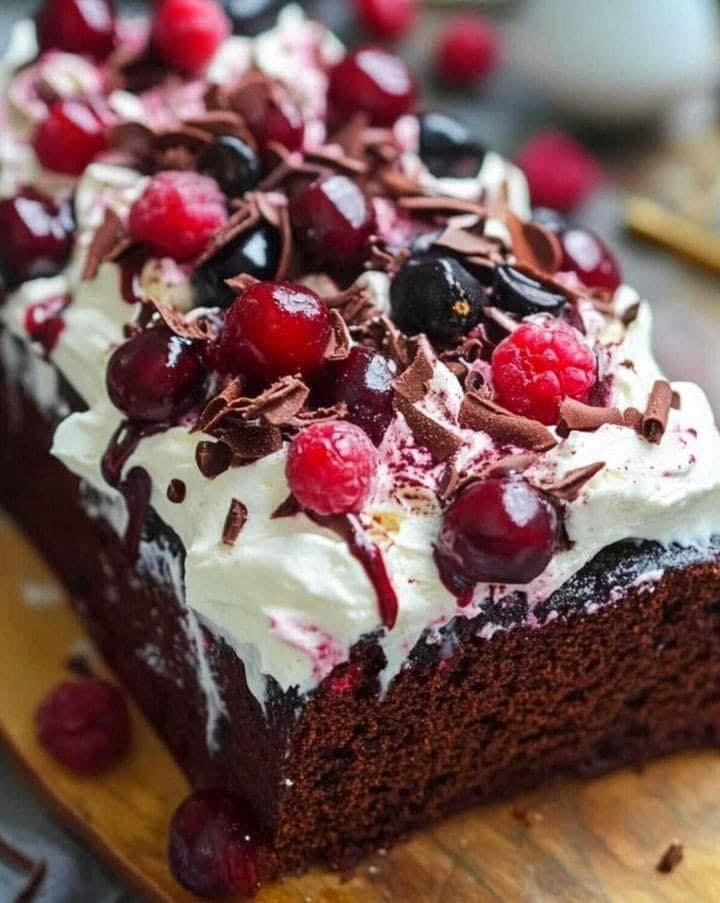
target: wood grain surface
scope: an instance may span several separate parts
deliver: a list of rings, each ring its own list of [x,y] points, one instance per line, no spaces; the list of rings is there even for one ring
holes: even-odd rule
[[[479,808],[443,821],[363,863],[351,879],[343,882],[335,875],[319,869],[262,890],[258,903],[349,903],[512,900],[607,901],[720,900],[720,755],[708,750],[657,761],[640,771],[626,771],[591,781],[561,781],[505,803]],[[10,521],[0,515],[0,631],[4,644],[0,658],[0,727],[10,747],[64,821],[150,900],[181,902],[193,899],[176,885],[166,867],[167,826],[173,809],[187,791],[187,781],[140,714],[133,710],[134,741],[130,757],[100,778],[78,779],[54,763],[35,743],[32,714],[48,688],[64,676],[67,655],[90,648],[53,575]],[[655,866],[673,838],[684,843],[684,859],[671,874],[660,874]]]

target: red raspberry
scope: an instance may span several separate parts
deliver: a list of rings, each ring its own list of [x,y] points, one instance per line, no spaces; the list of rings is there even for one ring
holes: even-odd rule
[[[64,682],[55,687],[41,704],[36,715],[37,736],[40,743],[63,765],[81,774],[91,774],[99,772],[126,752],[130,741],[130,725],[128,711],[124,696],[117,687],[103,680],[89,678]]]
[[[115,19],[113,4],[108,0],[46,0],[36,16],[39,47],[43,51],[55,48],[71,53],[88,55],[102,60],[111,53],[116,44]]]
[[[545,424],[557,423],[560,403],[566,398],[586,402],[597,377],[597,366],[594,354],[583,342],[579,332],[563,320],[528,321],[523,323],[496,347],[491,360],[493,384],[498,401],[511,411],[537,420]]]
[[[516,163],[525,173],[534,205],[552,208],[566,212],[577,206],[601,180],[601,170],[595,159],[574,139],[556,130],[549,129],[539,132],[527,142],[516,157]]]
[[[206,68],[220,45],[231,32],[231,23],[221,7],[215,0],[161,0],[154,17],[152,29],[152,44],[157,54],[166,65],[173,67],[190,76],[198,75]]]
[[[107,148],[106,126],[98,114],[89,104],[78,100],[69,99],[57,101],[52,107],[47,117],[39,124],[33,139],[33,146],[41,164],[48,169],[78,177],[98,154]]]
[[[355,0],[357,14],[365,26],[379,37],[391,40],[399,39],[409,32],[417,17],[418,0]]]
[[[145,244],[155,253],[169,256],[177,260],[185,260],[202,252],[212,237],[224,224],[228,217],[225,197],[217,183],[211,178],[194,172],[178,171],[164,171],[154,176],[129,212],[129,228],[134,237]]]
[[[310,425],[293,439],[288,454],[286,474],[291,491],[301,506],[321,515],[343,514],[359,511],[369,496],[378,463],[377,450],[362,429],[350,423],[337,421]]]
[[[466,86],[472,85],[490,75],[499,65],[501,54],[501,45],[499,35],[494,26],[484,18],[474,15],[459,15],[454,17],[447,23],[440,36],[435,59],[435,69],[441,79],[455,85]]]

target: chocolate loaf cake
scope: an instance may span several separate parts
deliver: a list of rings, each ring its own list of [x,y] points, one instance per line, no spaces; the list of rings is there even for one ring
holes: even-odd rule
[[[621,281],[617,263],[596,235],[530,208],[524,178],[514,166],[443,129],[443,117],[415,113],[415,85],[400,60],[374,48],[349,53],[321,26],[289,7],[273,28],[254,39],[218,31],[206,57],[185,71],[167,53],[160,10],[148,46],[141,28],[117,28],[121,48],[100,62],[36,39],[33,23],[19,23],[3,73],[4,136],[0,148],[0,262],[8,293],[0,310],[0,497],[60,574],[98,647],[198,788],[221,788],[250,807],[262,837],[261,874],[276,877],[321,859],[340,866],[455,808],[518,791],[560,773],[593,774],[682,748],[717,743],[720,692],[720,440],[708,402],[696,385],[666,382],[651,356],[649,306]]]

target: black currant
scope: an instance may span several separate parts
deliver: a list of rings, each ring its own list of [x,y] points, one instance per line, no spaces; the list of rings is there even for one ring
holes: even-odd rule
[[[259,159],[253,148],[240,138],[230,135],[217,137],[214,141],[203,148],[198,160],[198,170],[210,176],[216,180],[225,194],[231,197],[240,197],[257,185],[261,171]]]
[[[550,284],[539,281],[509,266],[499,266],[495,270],[492,292],[493,305],[503,310],[524,316],[542,312],[559,314],[567,302],[566,296],[561,290]]]
[[[474,176],[480,168],[485,152],[481,145],[471,138],[469,131],[461,122],[443,113],[437,112],[428,112],[419,117],[420,127],[419,150],[421,158],[432,174],[439,177],[450,176]]]

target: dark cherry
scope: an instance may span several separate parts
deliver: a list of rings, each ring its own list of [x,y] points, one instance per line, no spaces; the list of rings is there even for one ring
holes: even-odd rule
[[[552,285],[543,283],[509,266],[498,266],[495,271],[492,293],[494,305],[503,310],[525,316],[541,312],[559,314],[567,302],[566,296]]]
[[[369,114],[373,124],[381,126],[391,126],[399,117],[412,110],[416,99],[416,86],[408,67],[402,59],[379,47],[364,47],[348,53],[330,72],[328,95],[331,117],[338,122],[345,121],[358,111],[363,111]]]
[[[116,686],[96,678],[86,678],[81,680],[67,681],[58,685],[45,697],[36,714],[36,727],[39,743],[63,765],[80,774],[95,774],[110,765],[125,753],[130,743],[130,724],[128,711],[124,695]]]
[[[254,148],[238,137],[226,135],[217,137],[200,152],[197,170],[214,178],[225,194],[232,198],[238,198],[256,186],[260,176],[260,163]]]
[[[555,234],[559,234],[569,227],[568,219],[558,211],[548,207],[535,207],[532,211],[532,221],[542,226]]]
[[[527,584],[540,574],[550,562],[556,545],[558,527],[556,511],[542,494],[521,478],[510,476],[490,478],[469,484],[445,510],[436,549],[436,559],[445,583],[459,593],[474,583]]]
[[[0,202],[0,270],[7,285],[12,287],[25,280],[55,275],[63,268],[71,250],[73,223],[69,205],[57,205],[51,198],[31,189],[25,189],[16,196]]]
[[[479,321],[482,308],[487,303],[487,296],[480,282],[457,261],[449,257],[430,257],[426,258],[411,258],[399,270],[392,280],[390,292],[392,316],[397,325],[405,332],[412,335],[424,333],[434,340],[441,342],[449,342],[468,332]]]
[[[614,291],[620,286],[622,279],[620,270],[615,258],[601,239],[589,230],[574,228],[570,228],[560,233],[559,237],[563,252],[561,270],[574,272],[583,283],[590,288],[600,288]]]
[[[369,239],[376,227],[375,215],[371,202],[356,182],[343,175],[329,175],[314,182],[291,201],[290,212],[293,227],[299,242],[315,263],[323,265],[334,271],[345,271],[361,267],[367,256]]]
[[[320,370],[331,333],[330,317],[326,305],[314,292],[305,287],[286,282],[265,282],[252,285],[229,307],[214,357],[221,369],[233,373],[241,373],[263,380],[267,380],[299,372],[306,377],[313,376]]]
[[[428,112],[419,117],[420,130],[419,141],[419,150],[421,158],[431,172],[437,176],[469,177],[475,175],[481,166],[485,151],[480,144],[472,139],[468,130],[462,123],[452,117],[440,112]]]
[[[265,149],[269,142],[278,142],[291,151],[300,149],[303,145],[304,133],[304,122],[301,112],[290,98],[277,89],[270,100],[264,105],[256,110],[248,110],[246,116],[248,127],[262,150],[261,156],[265,164],[276,161],[277,157]]]
[[[108,0],[45,0],[36,17],[38,39],[41,51],[55,48],[72,53],[91,56],[100,59],[107,57],[115,47],[116,41],[115,15],[113,4]]]
[[[276,272],[281,252],[281,239],[278,231],[267,223],[263,223],[254,229],[243,234],[223,248],[209,260],[196,270],[193,279],[197,306],[216,307],[228,307],[232,302],[236,294],[225,284],[225,280],[246,273],[262,281],[270,281]]]
[[[193,342],[175,335],[164,325],[157,325],[135,335],[115,350],[108,363],[106,379],[110,399],[131,421],[156,422],[173,420],[185,413],[199,398],[206,376],[199,349]]]
[[[262,845],[260,830],[247,804],[223,789],[213,788],[195,792],[184,800],[175,812],[171,821],[168,857],[171,870],[178,882],[195,894],[211,897],[241,894],[247,897],[254,896],[260,887],[259,862]]]
[[[279,11],[285,0],[224,0],[223,5],[233,24],[233,32],[240,35],[254,36],[268,28],[272,27]]]
[[[331,381],[330,390],[331,401],[337,403],[346,403],[348,410],[348,420],[363,429],[375,444],[379,445],[393,416],[393,392],[392,381],[396,372],[393,364],[383,356],[363,346],[354,346],[346,359],[333,367],[330,376]]]
[[[43,300],[30,305],[25,312],[25,328],[31,340],[40,344],[43,348],[47,357],[54,348],[65,326],[63,312],[70,302],[69,295],[58,295]]]

